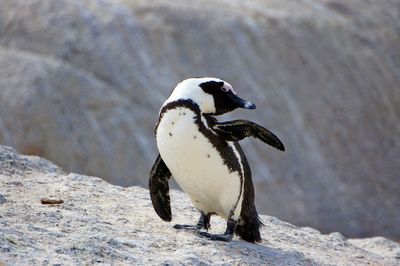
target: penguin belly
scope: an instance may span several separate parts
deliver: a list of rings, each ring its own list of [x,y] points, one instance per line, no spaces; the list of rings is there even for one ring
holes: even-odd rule
[[[197,209],[206,213],[215,213],[224,218],[227,219],[233,215],[234,220],[239,218],[243,193],[243,186],[239,172],[229,170],[217,149],[213,145],[199,130],[198,126],[195,122],[196,113],[186,108],[175,108],[164,113],[157,129],[157,145],[161,156],[171,172],[173,177],[184,192],[188,194]],[[238,155],[235,151],[235,156],[240,160]]]

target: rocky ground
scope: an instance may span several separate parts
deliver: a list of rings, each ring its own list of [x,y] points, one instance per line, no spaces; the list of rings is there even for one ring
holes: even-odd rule
[[[177,82],[192,76],[217,76],[229,81],[240,95],[256,104],[257,110],[237,110],[229,117],[249,119],[269,128],[282,140],[287,148],[285,154],[275,151],[253,140],[242,141],[251,166],[257,191],[256,199],[261,213],[267,213],[298,225],[309,225],[323,232],[342,231],[346,236],[359,237],[381,235],[400,241],[400,213],[392,210],[400,210],[400,169],[398,161],[400,150],[400,41],[399,0],[254,0],[250,1],[202,0],[152,0],[0,0],[0,144],[13,147],[21,153],[40,156],[54,162],[65,170],[97,176],[117,185],[146,185],[146,176],[157,154],[153,131],[160,106]]]
[[[177,231],[171,227],[175,223],[196,222],[198,214],[191,205],[186,195],[178,191],[172,191],[173,223],[167,223],[158,218],[152,208],[147,190],[139,187],[126,188],[112,185],[99,178],[71,173],[66,173],[52,163],[38,157],[20,155],[10,148],[0,145],[0,264],[10,265],[21,264],[29,265],[110,264],[205,264],[227,264],[310,265],[398,265],[400,261],[400,245],[382,237],[366,239],[347,239],[340,233],[324,235],[314,229],[306,227],[297,227],[270,216],[261,216],[265,226],[262,230],[263,243],[259,244],[251,244],[236,238],[231,243],[213,242],[186,231]],[[212,221],[212,232],[220,232],[224,231],[224,221],[215,217]]]

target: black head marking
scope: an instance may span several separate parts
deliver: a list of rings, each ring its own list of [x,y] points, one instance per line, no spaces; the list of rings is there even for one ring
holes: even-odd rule
[[[229,100],[226,94],[228,94],[223,90],[224,82],[222,81],[209,81],[207,82],[202,83],[199,85],[203,90],[203,91],[209,94],[213,95],[215,106],[216,111],[215,114],[217,115],[232,111],[236,108]]]
[[[228,83],[230,89],[228,89],[225,83],[222,81],[209,80],[211,81],[204,82],[198,85],[203,89],[204,93],[205,92],[212,95],[214,99],[215,111],[214,115],[220,115],[232,111],[237,108],[255,109],[255,105],[237,96],[232,89]]]

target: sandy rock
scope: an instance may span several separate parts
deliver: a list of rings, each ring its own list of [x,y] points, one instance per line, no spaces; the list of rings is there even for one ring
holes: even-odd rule
[[[135,141],[128,141],[136,134],[142,134],[141,129],[134,126],[142,119],[140,115],[141,111],[135,111],[127,100],[114,88],[90,74],[72,67],[68,64],[53,58],[48,58],[16,50],[0,49],[0,62],[2,66],[0,70],[0,97],[3,101],[0,106],[0,131],[5,142],[9,142],[14,146],[26,153],[40,155],[69,165],[69,169],[75,169],[80,172],[91,173],[97,173],[99,169],[104,174],[112,177],[114,181],[123,185],[125,179],[132,175],[131,169],[126,166],[134,160],[137,167],[145,168],[146,152],[139,152],[145,148]],[[127,151],[116,155],[116,151],[123,149],[130,147]],[[137,113],[138,118],[130,114]],[[112,173],[119,173],[115,177]]]
[[[250,119],[268,127],[282,139],[288,152],[279,153],[255,141],[244,141],[244,149],[252,166],[259,210],[297,224],[313,226],[324,232],[340,231],[347,236],[383,235],[400,240],[400,213],[392,211],[400,208],[400,186],[398,156],[400,152],[400,81],[400,37],[398,29],[398,0],[369,1],[357,0],[287,0],[221,1],[199,0],[189,3],[185,1],[81,0],[2,0],[0,11],[0,62],[0,143],[11,145],[23,153],[40,155],[54,161],[68,171],[100,176],[116,184],[146,186],[148,172],[156,156],[156,149],[152,131],[159,107],[176,83],[189,76],[218,76],[230,81],[241,95],[257,104],[256,111],[237,111],[229,117]]]
[[[400,260],[400,247],[398,243],[389,240],[383,237],[372,237],[374,238],[364,239],[350,239],[349,242],[353,245],[361,248],[368,251],[369,252],[382,256],[395,258],[399,260]]]
[[[46,173],[64,173],[62,169],[48,161],[42,158],[35,156],[27,156],[16,153],[11,147],[4,146],[0,146],[0,174],[11,176],[16,175],[23,175],[29,173],[35,172]],[[5,199],[4,195],[2,195],[3,199]]]
[[[379,251],[390,246],[393,250],[400,248],[400,245],[384,238],[349,240],[339,233],[324,235],[315,229],[298,227],[269,216],[261,216],[265,226],[262,230],[263,244],[251,244],[236,238],[230,243],[216,242],[208,240],[188,231],[177,231],[171,227],[175,223],[196,222],[198,214],[193,208],[185,194],[178,191],[172,191],[173,223],[166,223],[157,216],[152,208],[148,190],[138,187],[125,188],[107,183],[100,178],[75,174],[64,174],[57,166],[43,159],[19,155],[9,148],[0,145],[0,160],[1,164],[0,183],[1,192],[8,200],[4,204],[0,204],[0,264],[28,264],[33,265],[52,264],[85,264],[102,263],[106,265],[123,263],[140,265],[149,264],[203,264],[207,265],[216,264],[230,265],[234,264],[303,265],[398,265],[400,259]],[[213,216],[212,221],[212,232],[220,232],[224,230],[225,221]],[[62,199],[65,203],[52,205],[42,204],[40,199],[44,197]],[[14,174],[9,174],[10,169],[14,169]],[[14,164],[3,162],[13,160]]]

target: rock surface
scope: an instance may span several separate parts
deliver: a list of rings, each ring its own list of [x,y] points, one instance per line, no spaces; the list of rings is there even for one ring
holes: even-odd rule
[[[257,104],[256,111],[237,111],[229,117],[250,119],[268,127],[282,139],[288,151],[281,154],[255,141],[244,141],[244,147],[252,167],[259,210],[297,224],[313,226],[325,232],[340,231],[349,236],[383,235],[400,240],[400,213],[392,210],[400,210],[400,167],[398,161],[400,150],[400,68],[399,0],[370,1],[360,0],[291,0],[215,1],[205,0],[187,1],[79,0],[1,0],[0,14],[0,143],[9,145],[24,153],[39,155],[54,161],[67,170],[102,177],[115,184],[126,185],[146,185],[148,172],[157,153],[152,132],[159,106],[177,82],[190,76],[216,75],[231,82],[241,95]]]
[[[0,264],[10,265],[15,264],[45,265],[84,264],[102,263],[107,264],[173,264],[217,264],[230,265],[235,264],[306,265],[398,265],[400,258],[395,251],[400,249],[400,245],[382,237],[377,239],[347,239],[339,233],[324,235],[309,227],[297,227],[270,216],[261,216],[265,226],[262,230],[263,244],[251,244],[236,238],[231,243],[215,242],[199,237],[192,232],[174,230],[171,223],[164,223],[153,211],[147,190],[139,187],[126,188],[109,184],[99,178],[71,173],[67,174],[53,164],[41,158],[20,155],[10,148],[0,145],[0,193],[8,200],[0,206]],[[185,194],[178,191],[172,191],[173,215],[173,223],[196,222],[198,214],[193,208]],[[212,232],[220,232],[224,230],[224,221],[216,217],[212,217]],[[42,198],[62,199],[65,203],[49,205],[40,203]]]

